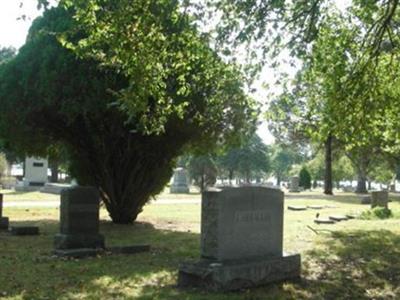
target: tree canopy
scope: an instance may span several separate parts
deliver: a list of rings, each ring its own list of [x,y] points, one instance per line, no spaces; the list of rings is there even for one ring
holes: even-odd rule
[[[27,154],[41,155],[46,154],[49,146],[59,143],[66,148],[70,163],[70,171],[80,184],[97,186],[100,190],[102,198],[113,221],[119,223],[132,223],[151,196],[159,193],[170,178],[175,160],[185,149],[206,147],[210,148],[218,144],[235,141],[254,129],[257,113],[254,101],[243,93],[240,74],[234,67],[223,62],[209,47],[176,2],[162,1],[145,1],[139,10],[126,7],[126,16],[139,19],[149,17],[147,22],[134,24],[123,18],[113,18],[114,13],[123,13],[122,7],[112,1],[101,1],[96,28],[102,33],[108,32],[111,36],[101,36],[98,45],[92,40],[94,32],[84,19],[79,18],[80,7],[71,6],[67,9],[61,6],[47,10],[42,17],[34,21],[25,45],[20,49],[18,55],[0,68],[0,125],[2,137],[12,143],[14,147]],[[114,31],[101,30],[103,22],[116,22]],[[156,43],[147,43],[146,39],[153,36],[152,29],[162,31],[163,39],[154,32]],[[127,30],[125,37],[119,35],[117,28]],[[134,41],[128,39],[135,32]],[[132,48],[134,43],[139,49]],[[91,4],[97,1],[87,1]]]

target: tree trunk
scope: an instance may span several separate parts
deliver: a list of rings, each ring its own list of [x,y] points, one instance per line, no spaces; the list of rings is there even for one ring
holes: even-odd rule
[[[331,195],[333,194],[332,173],[332,136],[330,133],[325,143],[325,163],[324,184],[324,194]]]
[[[204,176],[205,178],[204,172],[201,176],[200,189],[201,192],[203,192],[205,188],[205,180]]]
[[[59,172],[59,166],[58,162],[52,162],[50,165],[51,174],[50,181],[50,182],[54,183],[58,182]]]
[[[232,185],[233,175],[234,177],[234,171],[233,170],[229,170],[229,175],[228,173],[229,181],[229,185]]]
[[[281,178],[280,174],[277,174],[277,186],[280,187],[281,185]]]
[[[359,158],[357,169],[357,182],[356,193],[368,193],[366,184],[367,180],[367,157],[366,159],[365,155],[361,154]]]
[[[117,224],[132,224],[137,218],[146,203],[154,196],[160,193],[171,178],[175,164],[175,159],[181,152],[186,139],[177,133],[144,136],[137,134],[115,136],[113,127],[102,129],[111,131],[103,140],[94,142],[90,138],[83,140],[79,140],[82,151],[75,151],[71,153],[70,175],[77,179],[79,184],[93,186],[99,188],[101,199],[113,222]],[[166,147],[172,139],[175,143],[170,147]]]
[[[368,186],[368,190],[371,190],[372,188],[372,184],[371,180],[368,180],[367,182]]]

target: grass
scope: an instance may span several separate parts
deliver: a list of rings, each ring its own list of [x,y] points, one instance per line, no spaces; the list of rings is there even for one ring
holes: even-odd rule
[[[4,208],[4,214],[10,218],[12,224],[40,225],[41,235],[36,237],[15,237],[0,232],[0,298],[9,299],[207,299],[215,300],[236,299],[250,300],[263,299],[400,299],[400,218],[400,202],[396,200],[388,204],[396,217],[383,220],[365,220],[357,219],[330,225],[315,225],[313,220],[317,211],[290,211],[285,209],[285,222],[284,249],[289,252],[300,252],[302,256],[302,280],[298,282],[287,282],[235,293],[210,293],[200,290],[180,290],[175,287],[179,262],[195,259],[199,258],[200,204],[153,204],[146,206],[137,223],[132,226],[115,225],[110,223],[105,210],[101,211],[101,232],[105,235],[107,245],[111,246],[149,243],[152,247],[152,252],[134,255],[107,255],[81,260],[60,260],[51,256],[53,236],[58,230],[58,208]],[[285,205],[327,205],[332,207],[318,211],[322,217],[348,213],[359,214],[369,209],[368,205],[361,205],[355,196],[343,193],[336,196],[323,196],[318,193],[287,194]],[[32,193],[5,195],[5,201],[38,198],[44,194]],[[198,194],[190,194],[190,198],[199,198]]]

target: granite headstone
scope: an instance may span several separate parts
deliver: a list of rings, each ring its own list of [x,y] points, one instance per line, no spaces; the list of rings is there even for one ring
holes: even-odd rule
[[[188,178],[186,170],[183,168],[179,167],[174,170],[173,181],[170,187],[170,193],[189,193],[189,189]]]
[[[372,191],[371,194],[371,208],[378,207],[383,207],[388,208],[388,191]]]
[[[99,232],[99,193],[95,187],[75,186],[74,187],[63,189],[61,193],[60,222],[60,233],[55,236],[54,244],[56,250],[87,248],[104,248],[104,237]]]
[[[300,192],[299,183],[299,178],[298,176],[294,176],[290,178],[290,186],[289,191],[292,192]]]
[[[202,195],[201,240],[201,260],[194,263],[184,263],[180,265],[178,284],[182,287],[193,286],[202,287],[213,290],[233,290],[257,286],[280,280],[299,278],[300,274],[300,255],[284,255],[283,250],[283,192],[277,189],[259,187],[245,187],[205,191]]]

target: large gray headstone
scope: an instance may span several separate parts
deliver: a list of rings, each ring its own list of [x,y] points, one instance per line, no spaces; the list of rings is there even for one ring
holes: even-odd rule
[[[207,191],[202,194],[201,251],[202,257],[223,261],[224,260],[240,259],[264,256],[282,256],[283,234],[283,192],[277,189],[257,187],[243,187],[241,188],[233,188],[220,191]]]
[[[289,191],[292,192],[300,192],[299,183],[299,178],[298,176],[294,176],[290,178],[290,187]]]
[[[300,277],[300,255],[283,255],[283,230],[284,196],[282,190],[258,186],[254,187],[227,188],[223,190],[210,190],[202,193],[201,242],[201,260],[196,263],[185,263],[180,266],[178,285],[183,286],[196,286],[216,290],[233,290],[261,285],[276,281]]]
[[[7,230],[9,226],[9,219],[7,217],[3,217],[2,212],[3,214],[3,194],[0,194],[0,230]]]
[[[388,191],[372,191],[371,194],[371,208],[378,207],[376,206],[388,208]]]
[[[189,193],[189,186],[187,173],[185,169],[180,167],[174,170],[173,181],[170,187],[170,193]]]
[[[60,233],[55,236],[55,249],[61,249],[90,248],[104,248],[104,237],[99,234],[99,193],[95,187],[89,187],[77,186],[61,190],[60,224]]]

